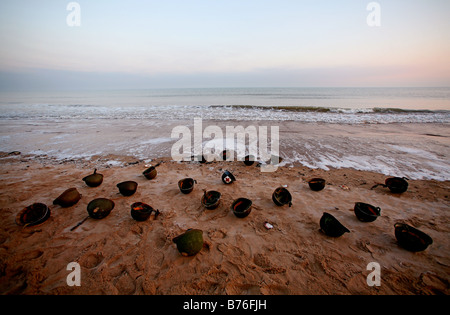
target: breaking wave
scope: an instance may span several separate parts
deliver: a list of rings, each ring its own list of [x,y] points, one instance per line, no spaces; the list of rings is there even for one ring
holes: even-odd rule
[[[396,108],[343,108],[296,106],[266,106],[232,105],[225,106],[219,105],[202,106],[179,105],[142,105],[118,106],[67,104],[46,104],[20,105],[16,104],[0,112],[0,119],[60,120],[99,119],[131,119],[140,120],[153,119],[176,120],[191,120],[198,117],[207,120],[280,121],[294,121],[310,123],[371,124],[402,123],[450,123],[450,111],[442,110],[408,110]]]

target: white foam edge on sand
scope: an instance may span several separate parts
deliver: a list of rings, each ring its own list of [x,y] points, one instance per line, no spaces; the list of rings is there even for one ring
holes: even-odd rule
[[[406,177],[415,180],[430,180],[445,181],[450,178],[450,173],[445,165],[441,164],[435,164],[426,163],[438,169],[432,170],[423,168],[417,169],[412,163],[404,161],[400,162],[404,165],[396,165],[396,161],[391,158],[387,158],[383,156],[376,156],[376,157],[364,155],[360,156],[352,155],[346,155],[341,158],[328,154],[316,154],[313,162],[311,158],[294,151],[292,157],[285,158],[286,164],[290,164],[299,163],[306,167],[314,169],[321,169],[328,171],[332,168],[339,169],[343,169],[347,168],[364,171],[369,171],[383,174],[389,176],[393,176]],[[402,170],[406,167],[407,165],[407,170]]]

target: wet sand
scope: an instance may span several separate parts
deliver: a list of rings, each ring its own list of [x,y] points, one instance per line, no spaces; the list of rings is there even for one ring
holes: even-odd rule
[[[279,126],[280,154],[287,163],[321,169],[338,168],[350,168],[416,179],[450,180],[450,166],[447,158],[450,154],[450,129],[448,124],[403,124],[399,123],[387,124],[345,124],[323,123],[304,123],[296,121],[234,121],[202,120],[202,127],[217,126],[221,129],[225,139],[227,127],[247,126],[266,127],[269,135],[275,126]],[[109,120],[105,119],[52,121],[20,120],[8,120],[0,122],[0,151],[19,151],[25,154],[33,154],[45,160],[49,158],[67,161],[75,159],[95,160],[99,156],[133,156],[143,160],[170,156],[172,147],[180,138],[171,138],[173,127],[186,126],[194,134],[193,120],[170,120],[169,116],[167,120],[137,120],[127,119]],[[213,139],[205,137],[202,144],[205,146]],[[260,142],[267,141],[260,135]]]
[[[276,173],[261,173],[257,166],[246,167],[240,162],[218,162],[209,164],[172,162],[168,159],[159,159],[149,162],[138,158],[113,156],[94,157],[89,161],[72,159],[64,162],[44,157],[5,154],[0,160],[1,175],[0,182],[0,294],[86,294],[231,295],[373,294],[450,294],[450,244],[449,239],[450,181],[410,180],[407,193],[397,195],[382,187],[371,189],[374,184],[384,182],[387,175],[350,169],[311,169],[300,165],[279,168]],[[409,252],[398,245],[394,233],[394,224],[399,221],[410,224],[431,236],[434,242],[427,250],[417,253]],[[172,239],[190,228],[203,230],[204,247],[195,257],[182,257]],[[45,203],[51,208],[51,217],[38,226],[19,227],[14,219],[21,209],[35,202]],[[116,206],[109,216],[101,220],[89,219],[75,230],[70,229],[87,216],[86,204],[98,197],[111,198]],[[332,214],[351,231],[339,238],[331,238],[319,231],[319,221],[324,211]],[[353,213],[354,202],[365,202],[381,208],[381,216],[373,223],[361,223]],[[144,222],[134,221],[130,214],[130,205],[138,201],[144,202],[161,211],[161,215]],[[83,197],[76,205],[65,209],[51,204],[65,189],[76,187]],[[253,201],[252,211],[247,218],[239,219],[230,211],[232,200],[245,196]],[[272,191],[285,184],[293,196],[293,207],[277,207],[271,199]],[[200,202],[204,189],[221,191],[221,205],[215,210],[205,210]],[[81,287],[67,286],[67,264],[77,262],[81,267]],[[381,265],[381,287],[369,287],[366,281],[370,273],[366,265],[375,261]],[[130,197],[119,195],[116,184],[125,180],[135,180],[139,185],[136,193]],[[87,187],[81,178],[92,173],[95,167],[105,177],[102,185],[96,188]],[[177,181],[192,176],[198,183],[191,194],[185,195],[178,190]],[[323,191],[314,192],[309,189],[307,180],[314,177],[324,177],[328,183]],[[142,174],[148,164],[160,163],[157,177],[149,182]],[[220,177],[225,169],[236,175],[237,181],[230,185],[223,184]],[[266,221],[273,225],[273,229],[265,229]],[[121,161],[110,165],[109,160]]]

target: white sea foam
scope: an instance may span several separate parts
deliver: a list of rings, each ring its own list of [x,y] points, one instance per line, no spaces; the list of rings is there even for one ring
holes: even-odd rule
[[[360,139],[356,138],[347,139],[342,137],[335,137],[331,139],[324,137],[319,141],[316,139],[306,140],[300,144],[295,141],[286,141],[283,148],[285,160],[291,163],[299,163],[310,168],[317,168],[328,170],[331,168],[351,168],[359,170],[370,171],[392,176],[405,176],[412,179],[433,179],[441,181],[450,179],[450,165],[444,154],[436,154],[436,153],[410,146],[385,144],[383,140],[376,137],[369,140],[364,138]],[[446,150],[445,147],[436,144],[429,150]],[[417,142],[416,145],[421,146],[422,142]]]
[[[415,148],[407,147],[396,145],[390,145],[392,148],[402,152],[408,153],[409,155],[413,155],[429,159],[434,160],[439,160],[439,157],[436,155],[424,150]]]
[[[152,145],[161,144],[169,142],[171,142],[174,140],[171,138],[153,138],[155,139],[144,140],[140,142],[140,145]]]
[[[450,123],[450,111],[412,111],[394,110],[376,111],[372,108],[336,108],[282,107],[284,108],[261,106],[189,106],[171,105],[157,106],[153,105],[117,107],[99,106],[84,106],[75,107],[71,105],[65,105],[35,104],[30,106],[25,104],[2,106],[0,114],[0,119],[18,119],[64,121],[103,119],[111,120],[124,119],[134,119],[138,121],[153,119],[189,120],[200,117],[206,120],[234,120],[238,116],[240,120],[255,121],[267,120],[272,121],[296,121],[308,123],[313,122],[319,122],[339,124],[365,124],[370,123],[375,124],[398,123]]]

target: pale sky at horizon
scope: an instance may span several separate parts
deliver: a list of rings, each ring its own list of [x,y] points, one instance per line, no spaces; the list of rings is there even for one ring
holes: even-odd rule
[[[1,0],[0,5],[0,84],[12,88],[26,82],[26,86],[33,86],[33,82],[42,80],[54,85],[88,82],[104,87],[111,81],[116,85],[145,87],[276,86],[450,86],[450,0],[391,0],[377,1],[381,7],[381,27],[368,27],[366,20],[370,13],[366,8],[371,1],[355,0],[271,0],[180,0],[154,1],[78,0],[81,9],[81,27],[69,27],[65,21],[70,12],[65,9],[70,1],[54,0],[29,1],[21,0]]]

